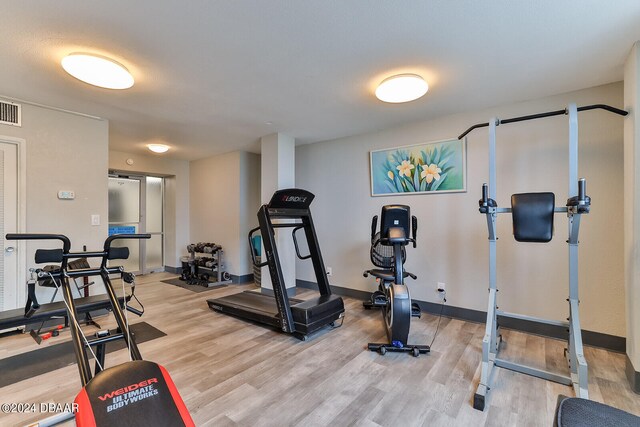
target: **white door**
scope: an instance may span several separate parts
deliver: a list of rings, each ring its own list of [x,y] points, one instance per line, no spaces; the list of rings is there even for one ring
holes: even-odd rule
[[[18,268],[19,258],[17,250],[17,242],[4,240],[7,233],[14,233],[18,231],[18,148],[17,144],[0,140],[0,240],[2,244],[3,255],[0,259],[0,309],[5,310],[13,309],[23,305],[19,300],[23,293],[19,287],[24,285],[18,284]]]

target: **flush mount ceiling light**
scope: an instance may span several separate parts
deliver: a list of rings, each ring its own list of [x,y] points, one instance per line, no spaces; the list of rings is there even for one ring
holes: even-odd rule
[[[132,87],[134,83],[133,77],[125,67],[115,61],[105,57],[81,53],[73,53],[62,59],[61,64],[64,70],[75,78],[92,85],[104,88],[113,89],[126,89]]]
[[[414,74],[400,74],[388,78],[382,81],[375,92],[377,98],[384,102],[393,103],[400,103],[412,101],[421,97],[428,91],[428,84],[421,76]]]
[[[162,144],[148,144],[147,146],[149,150],[150,150],[156,153],[164,153],[168,151],[170,147],[166,145]]]

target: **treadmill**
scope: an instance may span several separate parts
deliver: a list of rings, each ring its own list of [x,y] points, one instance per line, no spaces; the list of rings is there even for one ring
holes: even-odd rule
[[[251,230],[248,237],[250,244],[253,234],[260,230],[267,261],[258,265],[255,255],[251,250],[253,264],[259,267],[268,266],[273,288],[273,296],[255,291],[246,291],[219,298],[206,300],[212,310],[237,317],[269,325],[305,341],[308,335],[328,325],[335,326],[335,322],[344,317],[344,306],[342,298],[332,294],[314,227],[309,207],[315,196],[306,190],[298,189],[285,189],[276,191],[268,204],[262,206],[257,213],[259,226]],[[275,228],[292,228],[292,235],[297,256],[301,259],[311,259],[320,295],[304,301],[288,297],[275,240]],[[300,229],[304,230],[310,254],[302,256],[300,252],[296,234]],[[294,222],[274,222],[274,220],[297,220]]]

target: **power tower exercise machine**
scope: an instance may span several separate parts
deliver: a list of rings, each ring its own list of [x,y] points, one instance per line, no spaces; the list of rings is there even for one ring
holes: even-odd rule
[[[378,216],[373,216],[371,230],[371,244],[370,255],[372,263],[379,268],[367,270],[363,273],[364,277],[372,276],[377,279],[379,287],[372,295],[370,301],[362,302],[365,309],[381,308],[389,343],[368,343],[368,350],[377,351],[383,356],[387,351],[404,352],[409,352],[415,357],[429,352],[430,348],[426,345],[408,345],[411,317],[420,317],[421,312],[419,306],[411,301],[409,290],[404,281],[405,278],[410,277],[415,280],[417,276],[403,269],[406,258],[406,246],[411,242],[416,247],[417,218],[410,215],[410,206],[402,205],[387,205],[382,207],[380,231],[377,231]]]
[[[602,109],[624,116],[627,112],[610,106],[601,104],[578,107],[571,103],[567,109],[501,120],[493,118],[487,123],[476,124],[460,135],[461,139],[474,129],[489,126],[489,182],[482,186],[482,198],[479,202],[479,211],[486,216],[489,238],[489,296],[485,334],[482,346],[481,378],[474,397],[474,409],[484,410],[486,398],[492,386],[494,367],[500,367],[573,387],[577,397],[588,399],[587,363],[584,356],[579,316],[578,281],[578,238],[581,216],[590,212],[591,199],[586,194],[586,180],[578,178],[578,111]],[[568,322],[543,319],[499,310],[497,304],[497,290],[496,222],[498,213],[511,213],[515,241],[546,243],[552,239],[554,213],[566,213],[568,217],[569,297],[569,313]],[[511,208],[498,208],[496,201],[496,129],[497,125],[568,114],[569,118],[569,186],[566,206],[556,207],[554,193],[531,193],[515,194],[511,196]],[[501,318],[519,319],[568,328],[567,349],[564,354],[568,357],[570,375],[566,376],[499,358],[500,345],[499,322]]]
[[[158,364],[143,360],[133,335],[130,331],[126,312],[142,313],[128,306],[125,299],[122,308],[109,276],[117,273],[121,278],[124,292],[124,283],[134,284],[135,275],[124,271],[122,267],[107,266],[108,261],[128,258],[130,250],[126,247],[111,247],[112,242],[119,239],[150,239],[150,234],[118,234],[110,236],[105,240],[103,250],[91,252],[70,252],[71,243],[68,237],[60,234],[6,234],[6,240],[57,240],[62,242],[62,249],[37,249],[36,261],[60,263],[60,267],[55,271],[36,270],[39,278],[48,278],[60,287],[69,319],[72,342],[82,387],[75,399],[75,413],[65,412],[49,418],[38,425],[53,425],[74,417],[78,427],[135,426],[195,426],[189,413],[166,369]],[[116,331],[99,331],[94,338],[87,338],[80,327],[69,278],[98,276],[102,279],[112,312],[118,326]],[[106,343],[122,339],[128,347],[129,361],[109,368],[105,368]],[[68,269],[69,260],[82,258],[101,258],[101,265],[97,268]],[[96,362],[93,371],[89,362],[90,353]]]
[[[273,288],[273,296],[256,291],[247,291],[206,301],[212,310],[273,326],[284,332],[291,334],[304,341],[308,335],[328,325],[335,326],[335,322],[344,317],[344,306],[342,298],[332,294],[309,207],[315,196],[306,190],[296,189],[277,190],[268,204],[262,206],[257,213],[259,227],[252,229],[248,237],[251,246],[253,234],[260,230],[267,260],[262,263],[257,263],[253,250],[251,253],[254,265],[258,267],[268,266]],[[303,301],[288,297],[275,240],[275,228],[293,228],[292,234],[297,256],[301,259],[311,259],[319,290],[320,295]],[[300,254],[296,233],[300,229],[304,230],[309,253],[304,256]],[[297,222],[276,222],[281,220],[294,220]]]

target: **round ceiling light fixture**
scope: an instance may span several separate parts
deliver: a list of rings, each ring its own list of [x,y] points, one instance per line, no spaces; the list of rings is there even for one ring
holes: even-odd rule
[[[64,70],[72,76],[86,83],[96,86],[109,89],[126,89],[132,87],[134,83],[134,78],[124,66],[111,59],[101,56],[83,53],[72,53],[62,59],[61,64]]]
[[[148,143],[147,148],[153,152],[158,153],[164,153],[168,151],[170,147],[166,145],[162,144],[149,144]]]
[[[379,85],[375,92],[377,98],[384,102],[393,103],[402,103],[412,101],[421,97],[428,91],[428,84],[421,76],[414,74],[399,74],[385,79]]]

